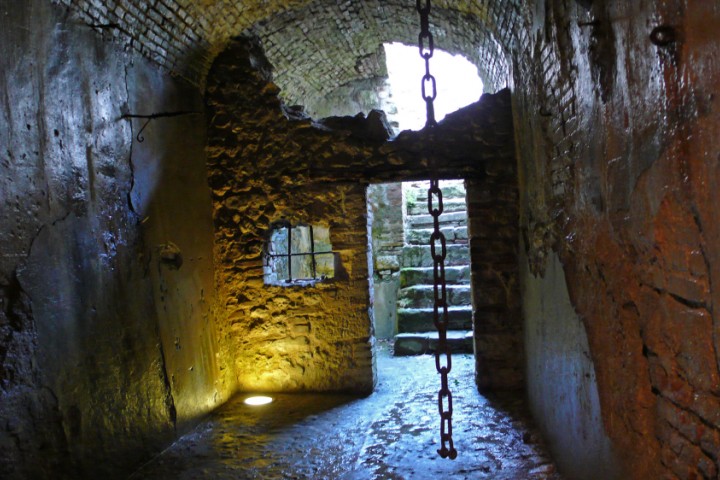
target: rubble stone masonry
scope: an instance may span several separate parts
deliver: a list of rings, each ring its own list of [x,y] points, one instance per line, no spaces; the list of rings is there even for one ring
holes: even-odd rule
[[[241,390],[347,390],[368,393],[372,388],[372,327],[370,314],[366,185],[371,182],[429,178],[432,162],[443,177],[476,179],[474,184],[484,188],[498,178],[507,178],[510,191],[516,191],[508,92],[490,96],[451,117],[437,129],[434,143],[416,132],[406,132],[388,143],[389,130],[382,113],[325,119],[317,123],[295,108],[286,107],[278,97],[278,89],[271,80],[271,67],[256,39],[235,39],[217,59],[209,76],[207,89],[209,181],[213,192],[218,290],[225,303],[224,319],[218,323],[221,356],[228,382]],[[335,277],[309,286],[269,286],[263,282],[263,253],[272,223],[280,221],[328,226],[337,264]],[[513,375],[489,387],[519,386],[522,382],[521,354],[514,349],[503,359]],[[515,242],[503,242],[483,251],[507,251],[501,256],[511,278],[516,279]],[[493,197],[490,191],[485,201],[508,205],[510,232],[514,228],[517,196],[513,193]],[[488,280],[478,275],[478,298],[488,298]],[[482,224],[487,239],[488,211],[483,211],[470,220]],[[516,310],[510,320],[519,339],[520,318]],[[432,142],[432,155],[422,156],[423,142]],[[485,303],[478,310],[477,322],[485,323]],[[517,289],[516,280],[511,280],[508,290]],[[490,257],[483,264],[496,265]]]

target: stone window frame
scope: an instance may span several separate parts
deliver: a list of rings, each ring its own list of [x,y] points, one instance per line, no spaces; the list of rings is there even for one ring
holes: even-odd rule
[[[315,251],[315,244],[314,225],[305,223],[298,223],[294,224],[288,221],[280,221],[272,223],[268,230],[267,237],[265,242],[263,259],[264,279],[266,285],[283,286],[312,285],[330,279],[334,278],[334,273],[332,276],[322,275],[318,275],[316,257],[323,255],[332,255],[334,266],[336,252],[333,250]],[[293,278],[292,262],[291,259],[296,256],[311,256],[312,276],[308,278]],[[308,228],[310,237],[309,245],[310,251],[292,252],[292,230],[299,228]],[[275,258],[287,258],[287,277],[278,281],[268,281],[268,269],[272,269],[271,261]],[[288,242],[286,247],[287,251],[280,253],[275,253],[272,251],[273,243],[273,233],[286,228]]]

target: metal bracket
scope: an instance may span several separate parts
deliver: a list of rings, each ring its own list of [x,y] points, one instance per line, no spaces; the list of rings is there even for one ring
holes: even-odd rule
[[[144,142],[145,139],[142,135],[142,133],[152,120],[159,118],[164,118],[180,116],[187,115],[195,115],[200,114],[203,112],[195,111],[179,111],[175,112],[165,112],[155,113],[147,115],[131,114],[125,114],[120,117],[122,119],[129,119],[138,118],[147,120],[143,125],[136,136],[137,141],[140,143]]]

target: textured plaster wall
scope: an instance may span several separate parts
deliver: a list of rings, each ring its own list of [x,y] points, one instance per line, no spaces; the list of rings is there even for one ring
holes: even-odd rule
[[[178,430],[184,431],[190,423],[228,398],[228,392],[218,381],[217,349],[215,317],[218,308],[214,280],[212,209],[207,181],[204,104],[197,90],[181,81],[171,81],[159,70],[135,61],[128,68],[128,112],[143,114],[159,112],[190,112],[181,116],[156,119],[142,131],[143,142],[137,142],[137,135],[146,120],[133,120],[133,141],[130,152],[132,187],[128,201],[137,218],[144,248],[145,268],[153,287],[153,300],[157,317],[157,329],[162,343],[163,361],[177,416]]]
[[[602,426],[625,467],[624,478],[717,478],[720,455],[720,375],[718,371],[718,248],[718,132],[720,118],[717,112],[718,45],[714,27],[720,18],[718,2],[573,2],[551,1],[532,5],[531,41],[515,62],[515,108],[520,162],[521,226],[529,264],[524,283],[539,288],[547,299],[560,297],[566,282],[572,307],[585,328],[594,374],[577,380],[578,390],[569,397],[563,381],[552,382],[545,395],[563,400],[553,406],[538,396],[532,404],[539,418],[553,418],[555,408],[567,409],[568,418],[576,418],[574,406],[581,405],[579,423],[592,426],[596,407],[580,403],[597,384]],[[567,355],[561,364],[539,364],[533,354],[528,357],[529,378],[543,378],[550,382],[562,371],[580,372],[589,367],[581,341],[565,336],[559,348]],[[526,339],[531,344],[543,344],[541,332],[559,324],[574,325],[576,316],[568,309],[556,313],[563,318],[541,320],[537,313],[527,319]],[[574,429],[547,426],[550,438],[567,445],[577,437]],[[651,42],[652,29],[660,26],[670,27],[673,37],[665,46]],[[567,282],[558,281],[554,259],[555,251],[560,259]],[[581,440],[588,450],[601,435],[596,433]],[[572,462],[557,451],[561,467],[572,469]],[[593,464],[605,457],[602,448]]]
[[[526,258],[522,257],[521,266],[523,315],[525,319],[524,342],[527,360],[527,395],[536,421],[542,430],[547,432],[547,440],[559,464],[567,478],[594,478],[608,480],[625,478],[620,474],[618,461],[603,427],[594,366],[590,356],[586,332],[582,322],[573,309],[567,289],[563,268],[555,254],[551,254],[547,259],[544,276],[534,276],[529,271]]]
[[[118,478],[162,448],[223,398],[214,385],[213,277],[210,197],[206,182],[202,116],[157,120],[145,132],[145,144],[134,140],[140,124],[119,118],[124,113],[152,113],[156,111],[203,110],[197,91],[167,77],[143,59],[99,38],[92,30],[68,20],[67,12],[44,1],[0,1],[0,89],[3,93],[0,110],[0,446],[0,478]],[[182,253],[182,266],[177,260],[163,261],[163,245],[172,244]]]

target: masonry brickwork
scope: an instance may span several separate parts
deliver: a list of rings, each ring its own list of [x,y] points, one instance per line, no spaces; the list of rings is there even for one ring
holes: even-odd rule
[[[545,275],[549,257],[557,253],[564,267],[572,305],[587,331],[590,350],[577,352],[592,359],[595,367],[580,377],[597,378],[603,425],[627,470],[626,478],[717,478],[720,459],[720,400],[718,291],[718,197],[708,189],[720,178],[717,159],[719,117],[716,104],[718,63],[710,59],[719,52],[708,27],[720,17],[720,7],[713,2],[699,2],[690,8],[685,2],[553,1],[535,5],[534,22],[526,33],[528,42],[517,42],[514,100],[521,184],[521,232],[530,268],[537,279]],[[671,30],[670,43],[652,42],[657,27]],[[529,372],[530,384],[551,381],[540,369]],[[549,351],[545,359],[548,373],[558,363]],[[573,388],[582,392],[588,382],[580,378]],[[538,407],[536,413],[541,417],[553,409]],[[537,398],[536,407],[549,401]]]
[[[568,290],[572,308],[586,330],[589,348],[586,352],[580,344],[554,346],[540,352],[528,381],[558,386],[549,398],[536,399],[535,410],[539,417],[561,404],[584,418],[591,416],[577,393],[594,387],[596,377],[603,431],[626,462],[629,478],[714,478],[720,469],[720,322],[715,306],[720,302],[720,235],[717,96],[719,71],[715,25],[720,17],[718,2],[687,2],[682,0],[625,2],[617,0],[435,1],[433,23],[465,15],[478,23],[463,41],[452,39],[456,31],[437,31],[438,46],[474,42],[486,84],[492,90],[508,85],[511,89],[517,146],[521,250],[528,260],[529,276],[544,281],[551,258],[559,257],[567,281],[556,288]],[[203,87],[211,64],[235,36],[252,29],[268,43],[271,59],[296,46],[281,38],[302,38],[286,28],[274,33],[264,28],[277,16],[278,25],[290,25],[288,14],[303,11],[296,23],[305,25],[308,46],[278,63],[290,103],[302,103],[302,98],[344,85],[350,63],[326,56],[314,46],[318,35],[337,34],[337,43],[349,46],[337,52],[354,52],[358,76],[369,75],[368,51],[355,36],[343,33],[361,31],[351,25],[365,22],[368,31],[377,27],[377,39],[403,39],[411,29],[412,9],[401,15],[381,16],[370,10],[400,2],[343,3],[339,10],[322,2],[193,2],[188,0],[55,0],[68,8],[80,22],[131,50],[138,51],[172,73]],[[363,167],[338,167],[333,176],[337,183],[392,180],[395,176],[426,174],[428,169],[403,167],[402,135],[390,146],[378,147],[380,155],[363,158]],[[354,146],[342,155],[315,158],[308,164],[309,177],[335,164],[356,165],[357,129],[369,125],[353,118],[326,127],[342,134],[313,131],[312,121],[299,119],[293,123],[326,143],[336,142],[338,134]],[[568,356],[558,355],[557,346],[592,360],[585,374],[562,377],[562,382],[542,366],[557,365],[561,373]],[[3,283],[3,293],[14,305],[26,303],[9,275]],[[96,55],[97,64],[133,63],[115,53],[110,61]],[[303,72],[308,78],[290,75],[292,64],[312,66]],[[222,117],[211,116],[210,145],[217,141],[212,130]],[[57,197],[71,204],[75,197],[62,189]],[[7,118],[19,132],[27,121]],[[80,82],[67,82],[73,99]],[[482,141],[474,158],[487,158]],[[216,221],[223,212],[216,193]],[[560,388],[570,385],[571,403]],[[548,430],[562,437],[562,424]],[[279,93],[275,86],[267,86],[271,98]],[[314,28],[337,22],[338,29]],[[54,225],[44,216],[38,227]],[[227,140],[229,148],[238,148],[237,141]],[[407,146],[407,157],[419,152]],[[524,335],[542,335],[542,328]]]
[[[213,192],[218,288],[226,306],[218,325],[223,368],[239,390],[346,390],[368,393],[375,379],[372,368],[372,327],[369,314],[368,228],[366,186],[370,182],[427,178],[433,169],[450,178],[496,178],[487,172],[514,171],[509,93],[483,97],[482,101],[453,115],[437,129],[433,155],[423,159],[419,149],[423,146],[422,133],[405,132],[389,143],[389,128],[378,111],[365,116],[330,118],[318,123],[282,103],[272,79],[272,69],[256,39],[232,40],[228,49],[218,57],[207,80],[209,180]],[[262,274],[263,252],[272,223],[283,220],[293,223],[318,224],[329,227],[333,248],[336,252],[336,278],[307,287],[284,287],[264,285]]]
[[[193,83],[202,85],[215,56],[225,48],[229,39],[240,34],[254,33],[262,39],[269,59],[275,66],[277,83],[283,87],[283,97],[290,104],[302,104],[359,78],[370,78],[379,74],[375,69],[381,67],[365,61],[375,53],[382,41],[399,41],[413,45],[417,43],[418,19],[413,4],[397,0],[378,0],[351,2],[331,2],[302,0],[255,2],[217,2],[181,0],[158,0],[150,2],[138,0],[52,0],[70,8],[80,20]],[[444,50],[465,55],[478,65],[486,84],[499,88],[505,87],[510,72],[504,53],[505,37],[498,34],[512,31],[519,22],[518,0],[503,2],[442,0],[433,3],[432,22]],[[336,53],[328,56],[326,49]]]
[[[236,376],[237,388],[244,391],[343,390],[369,393],[373,387],[371,326],[367,320],[369,300],[365,184],[337,180],[314,171],[315,158],[341,163],[341,156],[360,157],[367,155],[369,149],[342,144],[326,131],[313,128],[310,120],[299,117],[290,122],[277,96],[278,90],[270,81],[270,68],[256,44],[233,41],[228,50],[219,56],[211,72],[207,99],[209,111],[209,178],[214,197],[216,234],[217,282],[226,304],[219,330],[221,354],[228,372]],[[336,265],[336,277],[310,286],[269,286],[263,280],[263,257],[272,223],[278,220],[329,227]],[[388,135],[380,129],[380,142]]]

